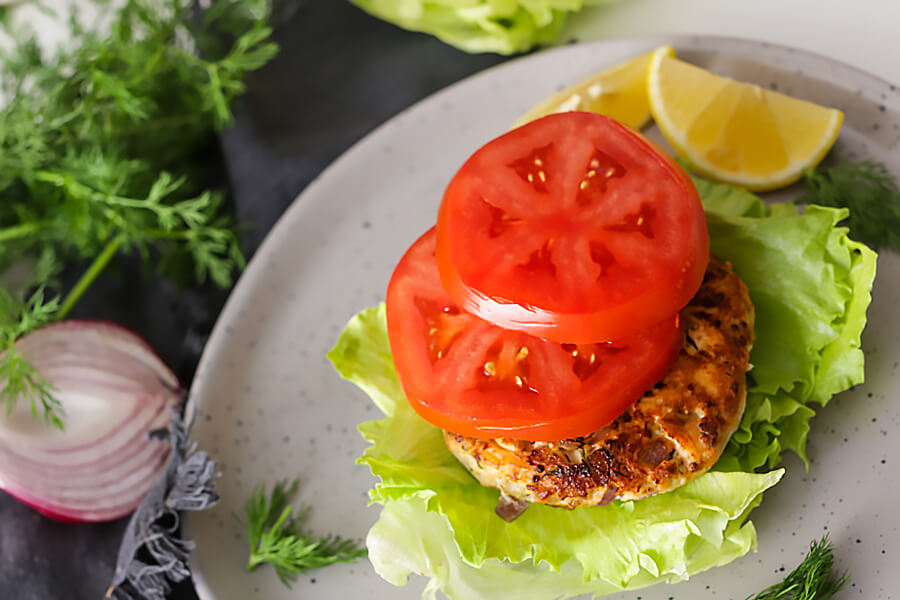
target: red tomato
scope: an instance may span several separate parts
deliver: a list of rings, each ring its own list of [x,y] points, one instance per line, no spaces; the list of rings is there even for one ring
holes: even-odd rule
[[[548,116],[505,134],[482,147],[458,171],[445,192],[438,219],[437,257],[443,283],[456,305],[495,324],[561,342],[586,343],[628,336],[674,314],[686,305],[699,288],[708,260],[708,235],[704,212],[694,185],[680,167],[642,135],[606,117],[590,113],[572,112]]]
[[[531,440],[553,441],[587,434],[613,421],[620,413],[665,375],[681,348],[682,334],[675,315],[637,334],[614,342],[579,344],[550,342],[524,333],[500,328],[457,308],[442,287],[435,258],[435,228],[431,229],[409,249],[394,271],[387,292],[387,323],[392,353],[401,384],[413,408],[431,424],[459,434],[478,437],[508,437]]]

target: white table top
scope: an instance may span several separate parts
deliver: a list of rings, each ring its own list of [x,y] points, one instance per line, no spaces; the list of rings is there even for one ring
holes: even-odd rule
[[[900,84],[900,3],[896,0],[614,0],[607,4],[586,8],[570,17],[559,40],[576,39],[583,41],[663,34],[699,34],[741,37],[791,46],[818,53],[855,66],[894,83]],[[26,20],[36,24],[43,42],[51,46],[60,40],[61,33],[48,16],[36,7],[25,1],[19,11]],[[82,0],[57,0],[57,6],[77,6],[80,14],[96,12],[93,3]]]
[[[562,39],[574,38],[582,41],[659,34],[699,34],[741,37],[787,45],[818,53],[860,68],[896,84],[900,83],[900,2],[893,0],[618,0],[608,5],[589,8],[569,19]]]

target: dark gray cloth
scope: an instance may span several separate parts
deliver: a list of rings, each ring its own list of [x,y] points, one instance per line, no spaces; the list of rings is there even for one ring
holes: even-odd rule
[[[163,477],[158,481],[132,516],[124,533],[111,586],[106,596],[118,600],[165,600],[173,585],[185,580],[191,575],[187,562],[195,543],[182,537],[179,531],[180,511],[192,511],[203,510],[214,505],[219,499],[214,487],[215,464],[205,452],[188,447],[186,429],[176,408],[167,431],[155,432],[157,438],[166,438],[172,449]]]

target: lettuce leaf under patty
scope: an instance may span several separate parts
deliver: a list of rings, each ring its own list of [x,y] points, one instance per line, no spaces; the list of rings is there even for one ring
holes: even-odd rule
[[[383,306],[363,310],[350,321],[329,357],[341,374],[367,392],[386,418],[360,425],[361,434],[372,444],[360,459],[379,479],[370,497],[385,507],[367,539],[370,559],[383,578],[401,586],[412,572],[430,578],[425,594],[429,599],[440,589],[451,598],[471,600],[514,596],[517,600],[563,598],[591,592],[600,594],[689,578],[691,574],[732,561],[755,547],[756,533],[747,516],[760,502],[764,491],[779,481],[784,471],[755,472],[760,467],[776,466],[784,449],[803,454],[813,403],[824,405],[833,394],[863,381],[863,356],[859,346],[875,270],[876,253],[848,238],[840,223],[847,211],[810,206],[800,215],[792,204],[768,207],[747,191],[697,180],[706,207],[713,252],[730,262],[748,285],[756,308],[757,341],[750,356],[754,367],[748,375],[748,402],[744,418],[716,469],[671,492],[638,501],[614,502],[607,506],[567,510],[535,505],[510,524],[493,515],[499,492],[479,485],[445,448],[439,430],[422,420],[409,406],[396,379],[386,331]]]

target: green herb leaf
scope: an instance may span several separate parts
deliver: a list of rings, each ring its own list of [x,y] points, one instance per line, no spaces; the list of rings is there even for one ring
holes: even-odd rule
[[[847,223],[852,238],[877,248],[900,250],[900,194],[895,181],[884,165],[873,161],[854,162],[846,161],[833,166],[821,167],[805,174],[807,192],[798,199],[798,203],[847,208],[851,211]]]
[[[800,564],[783,581],[772,586],[753,596],[748,597],[747,600],[826,600],[832,597],[845,586],[849,579],[849,575],[845,572],[840,574],[835,571],[834,564],[833,546],[826,535],[819,540],[811,543],[809,551]]]
[[[225,214],[222,192],[205,188],[214,174],[218,130],[232,121],[231,102],[244,91],[246,73],[260,67],[277,53],[267,21],[271,6],[269,0],[219,0],[208,13],[196,15],[195,3],[185,0],[126,0],[122,3],[94,0],[109,30],[87,30],[73,17],[69,22],[71,43],[52,54],[43,53],[31,32],[7,19],[0,23],[14,43],[0,48],[0,96],[7,102],[0,110],[0,293],[4,303],[0,329],[0,399],[11,410],[19,394],[33,406],[44,405],[45,419],[61,425],[50,387],[15,349],[15,340],[50,320],[62,319],[118,253],[134,252],[183,285],[211,281],[221,287],[231,286],[235,273],[245,265],[232,218]],[[71,289],[62,289],[55,277],[64,269],[86,269]],[[32,274],[13,285],[8,273],[22,270],[23,261]],[[42,301],[45,295],[63,300]]]
[[[59,307],[59,298],[44,299],[44,289],[40,288],[24,303],[17,302],[4,290],[0,287],[0,334],[2,341],[0,348],[0,403],[4,404],[8,413],[14,409],[19,398],[30,398],[32,415],[37,418],[41,417],[48,423],[63,430],[61,403],[53,396],[54,389],[37,371],[18,350],[15,343],[20,332],[37,328],[51,320]]]
[[[302,523],[309,511],[309,506],[295,510],[288,504],[298,489],[298,480],[289,483],[284,480],[275,484],[267,500],[265,486],[257,487],[247,501],[245,507],[247,520],[245,525],[249,541],[250,551],[247,567],[249,571],[264,563],[272,564],[281,582],[288,586],[300,573],[339,562],[349,562],[366,555],[366,550],[360,547],[353,541],[331,536],[316,538],[301,530]]]

